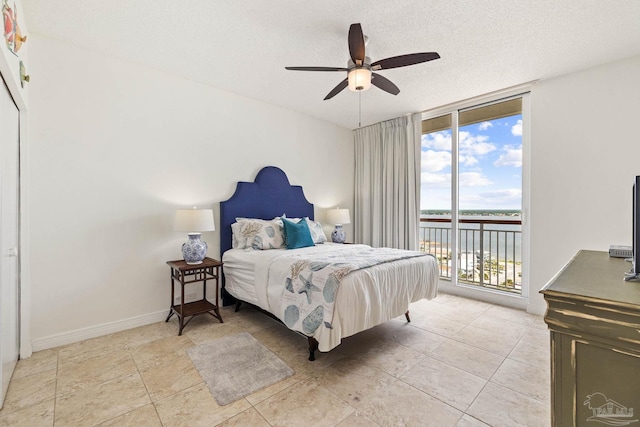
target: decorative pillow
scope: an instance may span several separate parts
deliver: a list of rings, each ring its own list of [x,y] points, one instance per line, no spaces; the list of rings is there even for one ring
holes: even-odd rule
[[[284,247],[284,238],[279,225],[276,221],[272,220],[237,218],[237,222],[232,225],[232,232],[233,236],[232,243],[232,247],[240,249],[251,248],[257,250],[276,249]]]
[[[243,249],[245,248],[244,244],[244,240],[243,239],[241,243],[239,236],[240,236],[240,224],[239,222],[235,222],[231,225],[232,233],[232,248],[235,249]],[[238,221],[237,218],[236,221]]]
[[[306,221],[294,222],[285,218],[282,218],[287,249],[293,249],[314,246],[314,243]]]
[[[322,225],[318,222],[311,220],[307,217],[303,218],[305,219],[309,228],[314,244],[321,244],[327,241],[327,239],[322,227]]]

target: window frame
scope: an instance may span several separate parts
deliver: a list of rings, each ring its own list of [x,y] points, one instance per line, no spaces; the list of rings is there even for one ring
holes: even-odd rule
[[[451,220],[452,236],[451,248],[453,253],[458,253],[459,216],[458,211],[458,192],[459,120],[460,113],[518,98],[522,98],[522,120],[523,124],[522,135],[522,210],[521,218],[522,228],[521,254],[522,264],[522,279],[520,295],[506,293],[490,289],[480,289],[475,286],[459,283],[457,274],[451,274],[451,282],[441,280],[440,285],[446,290],[456,294],[473,297],[480,297],[491,302],[526,308],[529,294],[530,262],[530,229],[528,220],[530,208],[530,151],[531,137],[530,133],[531,123],[530,94],[532,83],[521,85],[425,111],[422,114],[422,121],[450,114],[451,118],[452,161],[451,168],[452,180],[451,184],[452,216]],[[457,272],[458,262],[457,256],[452,258],[452,271]]]

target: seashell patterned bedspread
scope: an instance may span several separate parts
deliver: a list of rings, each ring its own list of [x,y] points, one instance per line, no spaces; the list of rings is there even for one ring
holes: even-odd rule
[[[390,248],[374,248],[358,245],[336,253],[332,252],[315,254],[299,254],[278,258],[271,263],[268,276],[269,287],[280,283],[282,287],[282,301],[281,306],[283,311],[279,316],[289,328],[311,336],[324,321],[324,326],[331,329],[333,317],[335,297],[343,277],[353,271],[364,269],[377,265],[414,257],[428,256],[424,253]]]

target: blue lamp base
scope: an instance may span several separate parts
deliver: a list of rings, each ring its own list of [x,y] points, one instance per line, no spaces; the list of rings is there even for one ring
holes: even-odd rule
[[[188,233],[189,240],[182,245],[182,251],[183,257],[186,263],[190,265],[194,265],[201,264],[206,256],[207,248],[207,243],[200,240],[201,233]]]
[[[346,234],[342,228],[342,225],[336,225],[335,228],[331,234],[332,242],[337,243],[344,243],[346,238]]]

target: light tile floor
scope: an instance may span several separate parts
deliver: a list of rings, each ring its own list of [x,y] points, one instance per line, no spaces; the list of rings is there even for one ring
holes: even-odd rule
[[[542,318],[517,310],[441,293],[436,299],[411,304],[411,324],[403,316],[347,339],[331,352],[318,354],[315,362],[307,362],[307,340],[247,305],[237,314],[230,308],[222,308],[224,324],[209,316],[195,317],[179,338],[175,319],[35,353],[32,357],[18,362],[0,417],[1,426],[282,426],[548,426],[550,422],[550,398],[549,335]],[[226,406],[218,406],[185,352],[189,347],[241,331],[248,331],[296,371],[294,376]]]

